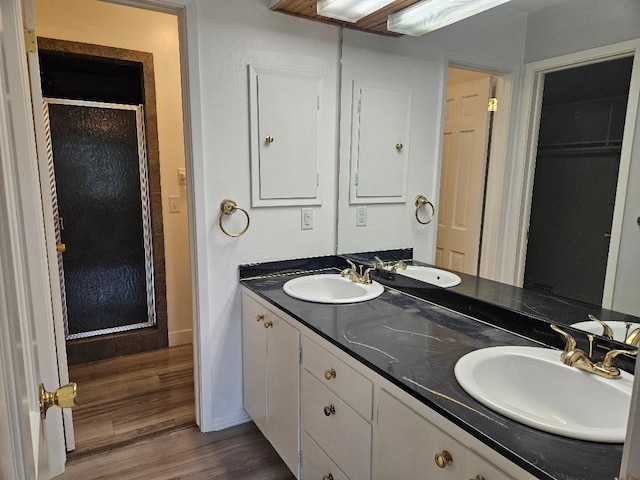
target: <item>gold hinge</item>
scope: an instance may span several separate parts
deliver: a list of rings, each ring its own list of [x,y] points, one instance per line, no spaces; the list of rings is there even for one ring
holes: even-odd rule
[[[29,53],[37,53],[36,35],[35,30],[25,28],[24,31],[25,42],[26,52]]]
[[[493,97],[489,99],[488,104],[488,111],[490,112],[494,112],[498,110],[498,99],[495,97]]]

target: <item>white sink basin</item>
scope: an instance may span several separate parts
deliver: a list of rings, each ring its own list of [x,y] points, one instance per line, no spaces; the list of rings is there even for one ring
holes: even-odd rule
[[[352,281],[337,274],[321,274],[300,277],[287,281],[283,286],[284,292],[290,296],[302,300],[313,302],[335,304],[356,303],[374,299],[383,293],[384,289],[382,285],[376,282],[369,284],[360,284]]]
[[[396,273],[444,288],[456,286],[461,283],[461,278],[454,273],[432,267],[412,265],[408,265],[405,270],[398,269]]]
[[[613,330],[614,340],[624,342],[627,334],[626,326],[625,322],[619,321],[606,321],[606,324]],[[602,335],[603,331],[602,325],[594,321],[583,321],[571,325],[572,327],[580,329],[593,334]],[[635,329],[640,327],[640,324],[636,323],[632,323],[627,333],[632,333]]]
[[[540,430],[575,439],[613,443],[624,442],[629,413],[633,376],[623,371],[619,379],[606,379],[563,364],[560,360],[561,351],[534,347],[505,346],[487,348],[474,351],[460,358],[454,369],[456,378],[461,386],[468,394],[487,407],[511,419]]]

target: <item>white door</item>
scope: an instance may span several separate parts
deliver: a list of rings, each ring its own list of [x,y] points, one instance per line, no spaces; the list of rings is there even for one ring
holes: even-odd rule
[[[40,422],[38,385],[43,382],[49,391],[59,387],[52,318],[51,291],[49,282],[35,148],[34,127],[30,96],[21,4],[19,0],[0,0],[0,49],[3,75],[0,79],[0,297],[4,300],[0,310],[0,360],[3,366],[1,375],[0,424],[4,441],[0,445],[2,478],[30,479],[49,478],[64,471],[65,456],[61,414],[59,409],[51,410],[45,422]]]
[[[449,86],[447,92],[441,174],[441,183],[436,250],[436,265],[453,270],[475,275],[477,271],[485,173],[485,163],[487,151],[488,100],[490,96],[490,76],[484,78]]]

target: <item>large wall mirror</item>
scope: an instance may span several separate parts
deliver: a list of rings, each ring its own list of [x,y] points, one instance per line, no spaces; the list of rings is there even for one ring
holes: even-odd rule
[[[640,4],[635,0],[516,0],[459,23],[418,38],[387,38],[344,29],[342,52],[339,203],[337,252],[342,254],[412,247],[414,259],[540,293],[556,303],[568,298],[599,315],[602,307],[622,313],[604,316],[629,321],[640,316],[640,223],[640,117],[637,113],[640,94],[640,61],[636,52],[640,44]],[[401,143],[409,161],[404,202],[372,203],[353,202],[352,145],[355,86],[365,83],[385,86],[388,90],[411,92],[409,131]],[[450,127],[451,117],[466,114],[476,94],[454,86],[473,82],[477,91],[498,97],[498,111],[490,117],[481,134],[452,139],[452,128],[468,134],[477,127]],[[466,262],[441,246],[450,217],[458,215],[457,226],[478,222],[479,228]],[[421,194],[436,205],[436,221],[425,226],[416,221],[414,198]],[[475,141],[481,151],[479,166],[471,166],[469,152]],[[593,237],[585,237],[577,218],[586,216]],[[565,276],[579,288],[567,291]]]

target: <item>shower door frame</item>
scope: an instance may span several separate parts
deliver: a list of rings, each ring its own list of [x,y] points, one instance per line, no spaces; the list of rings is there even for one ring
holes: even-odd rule
[[[44,122],[45,126],[46,158],[49,175],[49,182],[54,220],[54,229],[56,244],[61,244],[61,224],[59,214],[54,160],[51,139],[49,104],[117,110],[134,111],[136,115],[136,131],[138,147],[138,165],[140,184],[140,194],[142,214],[142,230],[145,259],[145,274],[147,309],[147,321],[143,322],[70,334],[69,329],[63,259],[63,252],[58,251],[57,255],[62,304],[62,311],[65,339],[70,340],[79,339],[128,331],[156,326],[157,321],[156,316],[155,281],[153,257],[153,251],[149,186],[143,106],[81,100],[50,98],[44,97],[43,104]]]

